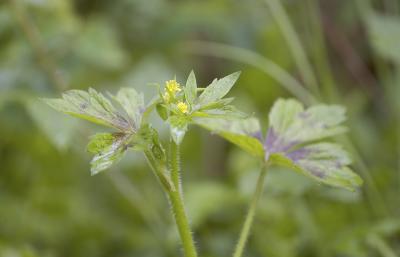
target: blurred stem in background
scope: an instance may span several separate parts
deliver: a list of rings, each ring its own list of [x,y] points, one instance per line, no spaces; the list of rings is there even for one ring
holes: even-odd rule
[[[17,0],[9,0],[10,3],[13,10],[18,23],[28,42],[31,46],[35,54],[39,64],[42,69],[46,74],[50,82],[55,86],[56,90],[60,91],[65,90],[67,86],[64,81],[58,73],[57,68],[54,62],[50,56],[49,56],[47,48],[43,42],[41,38],[40,33],[38,29],[28,15],[24,5],[21,1]]]
[[[281,10],[280,17],[275,18],[279,27],[287,32],[281,31],[295,58],[301,58],[296,63],[307,88],[289,73],[268,59],[254,51],[222,44],[197,41],[190,45],[190,51],[197,54],[219,57],[256,67],[273,78],[292,94],[309,105],[323,99],[335,102],[342,102],[341,95],[335,83],[332,73],[324,40],[324,32],[330,28],[320,26],[324,17],[320,17],[318,5],[321,1],[313,0],[307,0],[310,12],[308,18],[313,20],[310,25],[314,26],[312,43],[312,48],[303,47],[300,40],[293,27],[282,5],[284,2],[265,0],[270,5],[275,3]],[[10,0],[10,5],[14,11],[16,20],[33,51],[40,67],[53,85],[56,91],[61,91],[65,89],[65,83],[58,75],[55,63],[49,55],[45,43],[41,39],[39,31],[23,6],[24,1]],[[352,151],[355,158],[355,165],[366,181],[366,186],[363,188],[366,200],[370,206],[370,212],[382,219],[390,214],[382,192],[384,188],[377,187],[376,178],[371,175],[370,168],[376,164],[373,159],[365,161],[357,148],[349,138],[344,138],[347,148]],[[391,98],[393,88],[399,85],[389,84],[388,78],[392,77],[390,65],[375,55],[371,55],[378,78],[377,83],[385,82],[387,99]],[[377,249],[382,256],[390,257],[390,246],[385,241],[384,236],[377,239],[369,239],[370,245]],[[396,102],[388,101],[388,105],[393,104],[392,111],[396,113],[398,134],[397,143],[399,159],[398,164],[398,175],[400,184],[400,111]],[[383,0],[384,8],[387,12],[398,12],[398,1]],[[361,11],[373,11],[369,0],[360,0],[356,2]],[[125,180],[126,184],[115,186],[124,195],[128,197],[125,192],[129,192],[130,181]],[[317,81],[315,85],[323,97],[317,95],[308,80],[321,81],[319,90]],[[306,48],[315,56],[308,61]],[[299,62],[307,62],[308,66],[298,66]],[[366,12],[360,14],[366,22],[366,16]],[[279,14],[273,11],[271,15],[278,16]],[[393,72],[398,74],[400,70],[397,66],[397,71]],[[281,19],[281,26],[276,20]],[[137,196],[129,197],[132,201]],[[114,181],[111,175],[111,180],[115,183],[119,178]],[[391,209],[397,207],[390,204]],[[312,69],[315,68],[315,77]],[[372,77],[375,78],[375,74],[371,73]],[[345,63],[347,60],[339,60]],[[292,37],[294,41],[288,40]],[[336,18],[331,21],[336,22]],[[375,99],[379,99],[372,94]],[[179,172],[177,177],[179,182]],[[363,63],[367,68],[367,64]],[[400,190],[399,186],[396,190]],[[389,251],[385,250],[389,247]]]
[[[398,184],[399,196],[400,194],[400,104],[398,103],[395,107],[397,111],[397,131],[398,131],[397,138],[397,142],[398,160]],[[399,81],[400,79],[400,65],[397,65],[397,74]],[[399,207],[400,205],[400,197],[399,199]],[[394,91],[396,91],[395,88]]]
[[[372,202],[380,208],[373,208],[382,214],[390,215],[390,211],[387,205],[385,200],[379,190],[373,178],[369,172],[366,164],[357,150],[356,150],[354,145],[350,145],[351,148],[354,149],[355,156],[358,164],[360,164],[360,169],[363,173],[368,186],[373,191],[371,192]],[[374,67],[377,72],[378,79],[383,85],[386,89],[386,93],[392,92],[388,88],[387,77],[391,77],[388,74],[390,70],[387,64],[380,59],[376,54],[372,54],[372,59]],[[356,0],[355,3],[359,13],[362,22],[365,24],[367,23],[373,12],[372,4],[370,0]],[[399,184],[400,182],[400,163],[399,165]],[[392,108],[396,111],[396,105]],[[398,127],[400,131],[400,121]],[[390,96],[386,96],[386,98],[390,98]],[[398,152],[399,156],[400,156],[400,151]]]
[[[30,19],[23,3],[18,0],[9,0],[19,25],[27,40],[34,52],[40,66],[49,79],[56,92],[60,93],[67,88],[65,82],[57,73],[57,66],[48,53],[47,48],[41,38],[40,33],[34,22]],[[155,236],[159,238],[160,242],[164,245],[164,249],[167,249],[166,241],[161,237],[159,232],[161,227],[164,227],[163,222],[157,211],[150,206],[148,204],[144,199],[144,197],[129,181],[125,176],[117,171],[107,173],[111,181],[119,192],[122,195],[137,209],[145,222],[148,226],[153,231]],[[135,207],[142,206],[139,208]]]
[[[356,148],[349,136],[343,136],[342,142],[345,146],[353,155],[355,162],[356,167],[361,173],[366,183],[366,187],[363,188],[366,193],[366,200],[368,201],[372,208],[371,212],[379,216],[390,216],[390,211],[387,206],[386,202],[375,181],[371,174],[369,169],[363,158],[360,153]]]
[[[171,172],[175,189],[165,186],[168,184],[164,179],[163,172],[149,152],[146,154],[147,160],[166,191],[168,197],[169,197],[174,216],[182,242],[186,257],[197,257],[197,253],[195,248],[184,205],[181,186],[179,180],[179,147],[172,142]],[[37,28],[29,18],[25,9],[24,5],[17,0],[9,0],[19,24],[34,52],[42,69],[47,75],[51,83],[54,87],[56,91],[60,92],[66,89],[64,81],[58,76],[56,66],[53,60],[49,57],[48,52],[46,47],[41,39],[40,34]],[[136,190],[126,182],[122,183],[121,175],[110,176],[111,180],[122,195],[126,196],[132,203],[137,203],[142,197],[138,195]],[[148,224],[156,234],[157,231],[156,226],[153,222],[159,220],[153,213],[147,209],[140,208],[140,213]],[[148,206],[146,204],[142,206]]]
[[[273,62],[257,53],[250,50],[218,43],[203,41],[191,41],[187,44],[186,48],[190,53],[216,57],[222,58],[247,64],[255,67],[259,69],[276,80],[283,87],[296,97],[309,105],[313,104],[318,102],[317,98],[313,95],[296,80],[292,75],[281,68]],[[378,215],[388,215],[389,211],[385,203],[384,199],[368,169],[366,164],[349,137],[344,136],[344,143],[353,154],[355,158],[355,165],[362,174],[365,179],[367,185],[364,190],[366,191],[367,199],[372,207],[372,210]],[[334,102],[341,102],[339,96]],[[334,95],[339,95],[339,92],[331,94]]]
[[[224,44],[204,41],[190,41],[186,46],[187,51],[194,54],[217,57],[239,62],[256,67],[274,79],[289,92],[305,103],[309,105],[316,103],[317,101],[313,95],[305,88],[290,74],[275,63],[259,54],[250,50],[245,49]]]
[[[390,105],[391,109],[394,113],[396,120],[396,125],[398,133],[397,136],[397,149],[398,161],[397,165],[398,179],[398,185],[400,185],[400,110],[397,97],[394,101],[393,96],[397,96],[399,91],[395,88],[400,86],[396,83],[399,83],[400,71],[400,64],[396,63],[394,69],[391,68],[390,65],[383,60],[375,53],[372,56],[373,65],[376,71],[377,71],[378,79],[384,86],[386,104]],[[359,14],[363,23],[366,25],[373,15],[375,15],[372,4],[370,0],[357,0],[356,5],[358,9]],[[385,10],[392,15],[398,15],[400,11],[398,1],[389,1],[387,0],[383,2]],[[398,189],[400,193],[400,186],[397,186]]]
[[[311,87],[315,80],[315,88],[312,88],[314,95],[317,99],[324,100],[319,93],[317,82],[311,65],[308,60],[307,55],[298,36],[295,31],[285,10],[280,1],[274,0],[265,0],[271,10],[271,14],[280,28],[291,50],[298,68],[302,74],[306,84],[308,83]],[[364,161],[356,148],[348,136],[345,136],[345,143],[354,154],[356,157],[356,166],[363,174],[366,179],[367,184],[367,188],[366,190],[370,204],[376,207],[372,209],[380,215],[388,215],[389,211],[382,196]],[[332,86],[332,90],[329,90],[330,96],[339,96],[339,92],[330,92],[337,89]],[[334,100],[340,102],[339,98]]]
[[[321,22],[322,18],[319,6],[319,0],[306,0],[306,9],[308,20],[307,27],[311,28],[310,29],[309,37],[311,38],[309,42],[312,42],[312,46],[314,46],[309,49],[312,51],[312,61],[315,65],[316,73],[319,77],[321,91],[321,95],[329,101],[332,102],[339,98],[337,90],[335,88],[335,81],[329,61],[326,42],[324,35],[323,27]]]
[[[392,249],[385,241],[385,240],[380,237],[379,235],[375,234],[369,234],[367,238],[367,243],[377,250],[380,254],[383,257],[398,257],[398,256]]]
[[[311,65],[309,61],[306,53],[303,47],[299,37],[295,31],[285,10],[280,1],[274,0],[265,0],[265,1],[270,9],[270,13],[279,27],[289,47],[290,52],[291,51],[298,69],[301,73],[304,80],[305,85],[313,92],[314,96],[320,97],[320,91],[318,86],[318,82],[314,73]]]
[[[297,35],[294,30],[287,15],[280,2],[273,0],[266,0],[278,25],[282,31],[296,61],[298,68],[301,72],[306,84],[315,85],[314,88],[309,88],[314,92],[318,92],[313,94],[304,87],[293,76],[265,57],[253,51],[223,44],[203,41],[189,41],[187,49],[192,53],[217,57],[244,63],[256,67],[276,80],[287,90],[302,101],[309,105],[317,102],[323,98],[319,93],[315,76],[306,54]],[[366,183],[365,191],[367,200],[372,208],[372,212],[379,216],[390,216],[390,212],[385,200],[361,155],[350,138],[346,135],[342,141],[353,154],[355,158],[355,166],[361,173],[365,179]],[[328,76],[328,82],[333,85],[327,87],[328,97],[335,102],[342,102],[340,99],[340,94],[334,86],[332,76]],[[320,46],[324,52],[325,45],[322,40],[323,36],[321,29],[316,29],[320,34],[321,41]],[[310,11],[315,13],[317,9]],[[329,74],[331,72],[325,71]]]
[[[250,204],[246,218],[240,234],[238,242],[236,246],[236,248],[233,254],[233,257],[241,257],[243,253],[245,247],[248,240],[249,235],[257,208],[258,202],[262,194],[266,175],[267,173],[268,164],[263,164],[258,178],[257,181],[256,188]]]

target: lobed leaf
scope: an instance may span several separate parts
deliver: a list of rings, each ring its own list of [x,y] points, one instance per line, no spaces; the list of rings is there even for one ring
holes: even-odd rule
[[[274,104],[269,114],[269,121],[272,128],[279,133],[285,132],[290,126],[293,122],[297,115],[303,111],[304,109],[301,103],[293,99],[283,100],[285,99],[278,99]]]
[[[111,145],[113,142],[115,138],[115,136],[111,133],[97,133],[91,137],[89,142],[86,148],[88,152],[95,154],[97,154],[101,152],[105,148]]]
[[[117,162],[121,159],[128,148],[130,141],[133,136],[132,134],[116,133],[98,133],[92,137],[87,147],[88,151],[95,154],[95,155],[91,162],[91,174],[94,175],[108,168],[112,165]]]
[[[229,141],[237,145],[246,151],[253,155],[260,157],[264,157],[264,151],[263,146],[261,142],[261,131],[260,126],[258,120],[254,118],[242,119],[226,119],[204,118],[196,118],[195,121],[196,124],[211,131],[212,132],[217,134]]]
[[[346,132],[347,131],[346,127],[339,125],[346,119],[345,114],[345,110],[343,107],[336,105],[316,105],[305,110],[301,103],[295,100],[291,99],[288,100],[278,99],[272,108],[269,117],[270,125],[265,144],[267,149],[271,152],[284,151],[296,144],[300,144],[322,139]]]
[[[218,100],[224,97],[230,90],[239,77],[240,76],[240,72],[236,72],[234,73],[229,75],[219,80],[214,80],[203,92],[199,97],[198,102],[199,105],[202,106],[209,104]]]
[[[140,127],[141,121],[143,113],[145,110],[144,98],[143,94],[139,94],[135,89],[131,88],[121,88],[118,92],[115,98],[123,108],[127,114],[130,120],[131,126],[135,128],[137,131]]]
[[[362,179],[349,168],[347,167],[351,162],[347,152],[343,150],[341,146],[330,143],[319,143],[303,147],[296,150],[285,153],[274,153],[270,155],[271,161],[291,168],[321,183],[337,187],[341,187],[353,191],[358,187],[362,185]]]
[[[80,90],[71,90],[62,94],[62,99],[41,99],[46,103],[56,110],[67,114],[93,122],[98,124],[116,128],[120,130],[129,130],[131,127],[127,119],[124,118],[112,105],[109,100],[105,98],[102,94],[90,88],[88,92]]]
[[[346,128],[340,125],[346,118],[344,108],[336,105],[316,105],[305,110],[302,104],[295,100],[287,100],[279,99],[273,106],[269,116],[270,124],[264,146],[266,150],[265,157],[265,161],[271,161],[286,165],[322,183],[353,190],[362,184],[361,178],[347,167],[351,162],[347,152],[338,145],[330,143],[314,143],[318,140],[324,139],[345,132]]]

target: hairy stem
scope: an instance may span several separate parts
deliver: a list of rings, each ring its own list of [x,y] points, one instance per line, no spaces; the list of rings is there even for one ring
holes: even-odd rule
[[[172,182],[177,190],[169,192],[169,196],[170,202],[174,216],[175,220],[182,243],[184,251],[186,257],[197,257],[197,253],[192,235],[184,204],[183,200],[182,189],[180,181],[180,158],[179,147],[176,143],[171,140],[171,155],[170,159],[171,175]]]
[[[176,190],[174,186],[168,178],[167,175],[167,169],[166,167],[159,164],[151,151],[145,151],[144,153],[149,165],[153,171],[156,177],[157,177],[165,192],[171,192]]]
[[[171,173],[171,178],[174,185],[179,191],[181,187],[180,182],[180,150],[179,145],[178,145],[174,142],[171,139],[170,148],[171,155],[170,159]]]
[[[169,199],[174,218],[176,223],[181,240],[184,252],[185,257],[197,257],[197,253],[187,217],[183,200],[181,186],[179,180],[179,148],[176,144],[172,142],[171,145],[171,175],[172,181],[168,178],[166,173],[167,169],[163,166],[158,163],[156,159],[153,155],[151,151],[145,151],[145,155],[151,168],[163,187],[164,191]]]
[[[187,217],[183,200],[179,191],[175,191],[169,193],[170,202],[178,230],[182,243],[185,256],[188,257],[197,257],[197,253]]]
[[[241,257],[243,253],[251,228],[253,222],[257,207],[258,202],[263,190],[264,183],[265,177],[267,173],[267,164],[263,164],[263,166],[260,173],[258,178],[257,183],[256,189],[251,202],[246,218],[240,234],[239,240],[236,246],[235,253],[234,251],[233,257]]]

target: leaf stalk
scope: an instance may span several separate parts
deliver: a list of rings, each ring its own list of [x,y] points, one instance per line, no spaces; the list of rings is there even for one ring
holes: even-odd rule
[[[267,173],[268,163],[262,165],[262,167],[259,175],[257,181],[256,189],[249,207],[247,215],[239,237],[238,244],[237,242],[236,248],[233,254],[233,257],[241,257],[243,253],[245,247],[249,236],[256,212],[258,202],[262,194],[264,185],[264,181]]]

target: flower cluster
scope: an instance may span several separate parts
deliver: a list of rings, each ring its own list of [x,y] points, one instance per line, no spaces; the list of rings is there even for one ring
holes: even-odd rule
[[[163,96],[164,101],[167,103],[173,103],[176,98],[177,93],[178,93],[182,90],[179,83],[174,79],[175,80],[170,80],[166,81],[165,86],[165,92]]]
[[[181,103],[180,101],[177,105],[177,108],[181,113],[186,114],[188,113],[188,105],[185,103],[181,101]]]
[[[169,80],[165,82],[165,91],[162,98],[164,103],[164,104],[168,105],[169,104],[175,107],[177,111],[181,114],[188,114],[189,112],[189,107],[187,103],[183,101],[182,97],[183,96],[178,94],[182,91],[182,89],[180,85],[175,79],[172,80]]]

